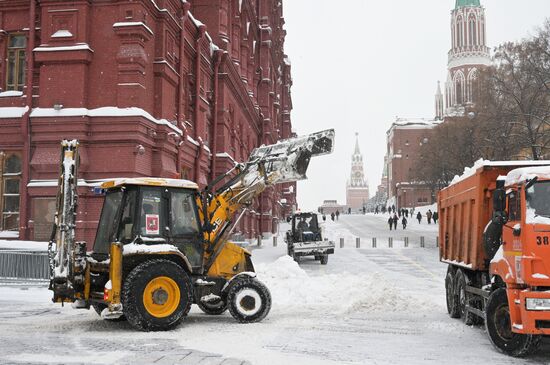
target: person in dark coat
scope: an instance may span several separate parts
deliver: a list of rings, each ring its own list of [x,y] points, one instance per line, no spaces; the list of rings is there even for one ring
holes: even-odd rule
[[[432,218],[434,222],[434,224],[437,224],[438,217],[438,213],[439,212],[435,211],[432,216]]]
[[[340,219],[339,218],[340,213],[338,209],[336,212],[336,220]]]
[[[393,224],[393,218],[391,215],[388,219],[388,222],[387,220],[389,227],[390,231],[392,230]]]
[[[326,221],[326,216],[324,213],[322,216],[323,221]]]
[[[335,217],[335,215],[333,211],[331,214],[331,220],[334,221]]]
[[[406,215],[403,215],[402,222],[403,230],[405,230],[407,225],[407,220],[405,216]]]
[[[432,214],[431,210],[427,210],[429,211],[426,213],[427,220],[429,225],[430,223],[431,225]]]
[[[397,226],[398,220],[399,220],[397,215],[394,212],[393,220],[394,230],[397,230]]]
[[[419,225],[421,222],[422,218],[422,214],[419,212],[418,212],[416,217],[418,221]]]

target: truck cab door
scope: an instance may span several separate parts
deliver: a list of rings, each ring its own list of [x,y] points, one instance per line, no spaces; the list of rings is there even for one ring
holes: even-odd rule
[[[177,247],[181,252],[185,254],[193,268],[193,272],[200,272],[202,268],[204,248],[203,239],[197,206],[195,193],[191,190],[179,189],[170,190],[168,206],[169,206],[169,243]]]
[[[521,234],[521,222],[522,218],[521,201],[521,190],[513,190],[507,194],[507,206],[508,210],[507,215],[507,223],[503,226],[502,236],[503,252],[509,252],[516,251],[521,253],[522,249]],[[521,273],[519,269],[520,265],[519,260],[521,260],[521,255],[516,256],[505,257],[509,264],[513,269],[514,278],[509,277],[506,281],[515,279],[516,283],[521,283]]]

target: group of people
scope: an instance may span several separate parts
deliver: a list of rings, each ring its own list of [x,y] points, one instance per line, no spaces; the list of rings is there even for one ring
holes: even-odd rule
[[[339,210],[336,210],[336,212],[333,212],[330,214],[332,222],[333,221],[338,220],[339,218],[340,213]],[[323,221],[326,221],[327,217],[326,218],[326,214],[323,213],[322,217]]]
[[[401,219],[401,223],[404,229],[406,229],[408,221],[409,213],[412,219],[414,212],[414,208],[409,211],[408,209],[402,209],[397,211],[397,214],[394,210],[392,217],[390,210],[390,216],[387,221],[389,226],[390,230],[397,230],[397,225],[399,220]],[[437,224],[438,216],[438,211],[433,212],[429,209],[426,213],[426,217],[429,225],[433,219],[434,224]],[[417,212],[416,217],[420,225],[423,216],[422,216],[421,212]]]

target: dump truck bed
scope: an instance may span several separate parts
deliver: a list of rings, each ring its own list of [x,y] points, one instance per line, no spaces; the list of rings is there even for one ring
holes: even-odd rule
[[[492,215],[492,193],[496,187],[496,182],[499,176],[506,176],[510,170],[522,167],[542,165],[548,165],[548,161],[504,161],[500,162],[480,161],[459,179],[448,187],[440,191],[438,197],[439,223],[440,261],[474,270],[488,270],[488,265],[483,248],[483,232]]]

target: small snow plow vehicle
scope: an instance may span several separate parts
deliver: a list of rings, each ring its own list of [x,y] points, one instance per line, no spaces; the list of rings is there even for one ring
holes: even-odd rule
[[[50,284],[54,302],[72,302],[75,308],[93,308],[105,319],[126,319],[134,328],[147,331],[168,330],[181,323],[194,302],[207,314],[218,315],[228,310],[233,317],[243,323],[261,321],[268,313],[272,304],[268,288],[256,278],[250,252],[228,241],[232,229],[242,215],[235,219],[236,211],[243,210],[266,188],[276,184],[304,179],[311,157],[332,153],[334,142],[334,130],[329,130],[306,136],[280,141],[276,144],[255,149],[246,163],[239,164],[202,190],[192,181],[158,178],[122,178],[105,182],[100,186],[106,194],[92,252],[86,252],[86,243],[75,241],[75,229],[77,222],[77,199],[78,141],[63,141],[56,217],[49,248],[51,277]]]
[[[328,255],[334,253],[335,243],[326,239],[322,239],[322,231],[318,219],[317,213],[297,213],[290,216],[291,226],[291,230],[287,231],[285,239],[287,246],[287,253],[297,262],[304,256],[314,256],[315,260],[320,260],[321,264],[326,265],[328,262]]]

